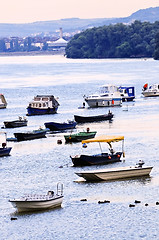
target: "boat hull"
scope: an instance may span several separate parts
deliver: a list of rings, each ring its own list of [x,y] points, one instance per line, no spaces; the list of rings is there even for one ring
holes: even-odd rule
[[[108,107],[121,106],[122,102],[121,98],[111,98],[107,99],[103,98],[85,98],[85,100],[89,106],[89,107],[93,108],[96,107]]]
[[[155,92],[148,92],[144,91],[142,94],[145,96],[143,97],[152,97],[159,96],[159,92],[153,91]]]
[[[137,177],[140,177],[149,175],[153,167],[131,167],[133,168],[129,167],[131,168],[123,168],[116,170],[118,169],[109,169],[111,170],[105,169],[107,170],[102,169],[97,171],[97,170],[93,172],[94,171],[83,172],[79,173],[75,173],[79,176],[82,177],[87,181],[105,181],[121,179]]]
[[[77,123],[81,123],[92,122],[101,121],[110,120],[112,119],[114,115],[112,113],[108,113],[108,114],[93,116],[82,116],[74,115],[74,118]]]
[[[91,139],[89,138],[94,138],[96,134],[96,132],[87,132],[89,133],[85,132],[80,132],[76,134],[64,135],[64,136],[66,143],[73,142],[81,142],[82,140]]]
[[[10,155],[10,150],[11,152],[12,147],[7,147],[3,148],[0,148],[0,157],[6,156]]]
[[[41,132],[36,132],[22,133],[14,133],[14,135],[18,142],[19,141],[31,140],[35,139],[44,138],[46,137],[46,131],[41,131],[43,132],[39,131]]]
[[[27,110],[28,113],[27,114],[28,116],[37,115],[54,114],[57,113],[58,107],[48,108],[42,109],[44,108],[38,108],[28,107]]]
[[[8,106],[6,104],[0,104],[0,109],[4,109]]]
[[[52,131],[61,131],[69,129],[73,129],[75,128],[77,124],[76,122],[68,123],[61,123],[51,122],[47,122],[49,123],[44,123],[45,127],[50,129]]]
[[[122,102],[130,102],[134,100],[136,98],[134,97],[122,97]]]
[[[81,166],[98,165],[102,165],[116,162],[120,162],[122,160],[120,160],[122,153],[123,152],[118,152],[115,154],[111,154],[105,153],[94,155],[82,155],[70,156],[72,160],[74,166]]]
[[[5,128],[13,128],[27,126],[27,121],[6,121],[4,122]]]
[[[58,196],[60,197],[56,197],[52,199],[46,200],[39,200],[33,201],[23,200],[25,201],[10,200],[8,201],[12,203],[13,207],[17,208],[17,211],[20,212],[26,212],[33,211],[46,210],[56,208],[61,206],[63,200],[63,196]]]

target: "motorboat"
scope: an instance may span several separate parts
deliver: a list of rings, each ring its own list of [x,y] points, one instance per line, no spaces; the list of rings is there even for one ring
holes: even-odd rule
[[[56,98],[52,95],[37,95],[29,104],[29,106],[27,108],[27,114],[28,116],[35,115],[52,114],[58,113],[57,112],[57,111],[59,104]]]
[[[65,135],[64,136],[66,143],[78,142],[82,142],[80,141],[87,139],[94,138],[97,132],[95,130],[94,132],[90,131],[89,132],[89,128],[87,128],[87,131],[83,131],[72,134],[74,133],[71,134]]]
[[[82,141],[83,147],[87,147],[86,143],[99,143],[100,149],[101,149],[101,153],[92,155],[80,155],[70,156],[72,160],[74,166],[82,166],[95,165],[110,164],[108,163],[120,162],[121,156],[125,157],[124,148],[124,136],[111,136],[103,135],[91,139],[87,139]],[[112,142],[120,142],[118,141],[122,141],[122,151],[120,152],[115,152],[113,148],[112,147]],[[107,143],[109,147],[109,151],[111,152],[103,152],[101,147],[101,143]]]
[[[147,82],[143,87],[142,92],[143,96],[146,97],[150,97],[159,96],[159,84],[153,84],[148,86]]]
[[[135,88],[133,87],[128,87],[120,86],[119,89],[122,99],[123,102],[126,102],[133,101],[135,97]]]
[[[144,162],[142,161],[140,162],[139,160],[139,162],[136,166],[128,167],[113,168],[107,169],[102,169],[79,172],[74,173],[76,174],[80,177],[84,178],[87,181],[105,181],[123,179],[128,178],[139,177],[148,176],[150,173],[153,167],[151,166],[143,166]]]
[[[11,151],[12,147],[7,147],[6,143],[2,143],[2,147],[0,147],[0,157],[7,156],[9,156]]]
[[[99,93],[93,94],[88,96],[84,96],[84,99],[89,106],[90,107],[108,107],[121,106],[122,104],[122,99],[121,94],[118,87],[117,87],[113,85],[103,85],[100,89]]]
[[[7,107],[7,102],[3,94],[0,94],[0,109],[3,109]]]
[[[31,131],[23,132],[18,132],[14,133],[14,135],[18,142],[19,141],[31,140],[35,139],[44,138],[46,137],[46,131],[47,133],[48,129],[43,129],[39,128],[41,129]]]
[[[45,127],[49,129],[51,130],[49,131],[61,131],[69,129],[73,129],[76,127],[77,123],[74,121],[67,120],[69,121],[67,122],[60,123],[56,122],[48,122],[44,123]]]
[[[1,144],[0,151],[0,157],[7,156],[9,156],[11,151],[12,147],[7,147],[7,145],[6,138],[7,140],[6,133],[5,132],[1,132],[0,135],[2,135],[2,140],[4,135],[4,140]]]
[[[19,119],[12,121],[4,121],[4,124],[5,128],[13,128],[27,126],[28,120],[24,117],[25,118],[19,117]]]
[[[55,195],[54,191],[48,191],[48,193],[44,195],[32,194],[27,194],[17,199],[10,199],[9,201],[13,206],[13,207],[17,209],[18,212],[26,212],[43,210],[47,210],[59,207],[61,207],[62,202],[64,197],[63,194],[63,185],[58,183],[57,186],[57,192]]]
[[[74,118],[77,123],[81,123],[92,122],[103,121],[108,120],[112,120],[112,119],[114,115],[113,116],[112,112],[109,111],[108,114],[97,115],[91,116],[84,116],[74,115]]]

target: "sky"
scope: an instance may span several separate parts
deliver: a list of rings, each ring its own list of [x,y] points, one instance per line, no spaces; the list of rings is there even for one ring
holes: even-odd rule
[[[73,18],[71,17],[80,18],[101,18],[122,17],[126,17],[139,10],[151,7],[159,7],[159,0],[5,0],[7,1],[2,0],[0,6],[0,23],[27,23],[39,21],[43,21],[56,20],[64,18]]]

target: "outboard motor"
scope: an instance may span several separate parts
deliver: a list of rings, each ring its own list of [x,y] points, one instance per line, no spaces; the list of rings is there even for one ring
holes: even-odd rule
[[[140,160],[139,161],[136,165],[138,166],[136,167],[142,168],[142,166],[146,163],[144,161]]]

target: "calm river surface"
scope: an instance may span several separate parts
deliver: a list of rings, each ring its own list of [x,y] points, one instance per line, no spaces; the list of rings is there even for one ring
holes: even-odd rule
[[[12,146],[11,156],[0,158],[0,240],[42,239],[75,240],[101,239],[118,240],[159,239],[159,206],[155,204],[159,199],[159,98],[143,98],[141,94],[142,86],[146,83],[159,83],[159,62],[151,59],[145,60],[141,59],[123,60],[76,60],[66,59],[61,56],[19,56],[17,57],[0,57],[0,90],[6,97],[8,104],[7,109],[0,109],[0,124],[2,128],[4,120],[14,120],[19,116],[25,116],[28,103],[36,94],[52,94],[59,98],[60,106],[56,115],[34,116],[28,117],[28,127],[13,129],[7,129],[7,136],[12,137],[15,131],[38,129],[40,125],[44,128],[44,122],[51,121],[62,122],[73,118],[74,114],[82,115],[94,115],[108,112],[109,108],[85,109],[78,109],[82,104],[84,95],[96,92],[101,85],[109,83],[119,86],[135,86],[136,98],[133,103],[124,103],[122,107],[111,108],[115,116],[112,123],[107,122],[78,125],[77,130],[83,130],[88,127],[92,130],[96,130],[98,135],[102,134],[125,135],[125,162],[104,166],[82,167],[74,168],[69,155],[84,153],[96,153],[100,151],[98,145],[88,145],[87,149],[82,149],[81,143],[73,144],[65,144],[63,134],[49,135],[44,139],[21,142],[8,142],[8,146]],[[75,172],[83,170],[135,165],[139,159],[144,160],[147,166],[152,164],[153,168],[150,177],[117,181],[93,183],[78,182]],[[15,198],[27,193],[45,194],[49,190],[56,190],[56,182],[64,183],[64,200],[61,208],[49,211],[24,214],[18,214],[8,201],[11,198]],[[133,209],[128,206],[136,200],[141,200]],[[97,204],[101,200],[110,200],[108,204]],[[57,144],[58,139],[62,139],[62,145]],[[116,150],[120,147],[120,143],[114,145]],[[16,221],[11,221],[11,217],[17,217]],[[88,200],[84,202],[79,201],[84,198]]]

